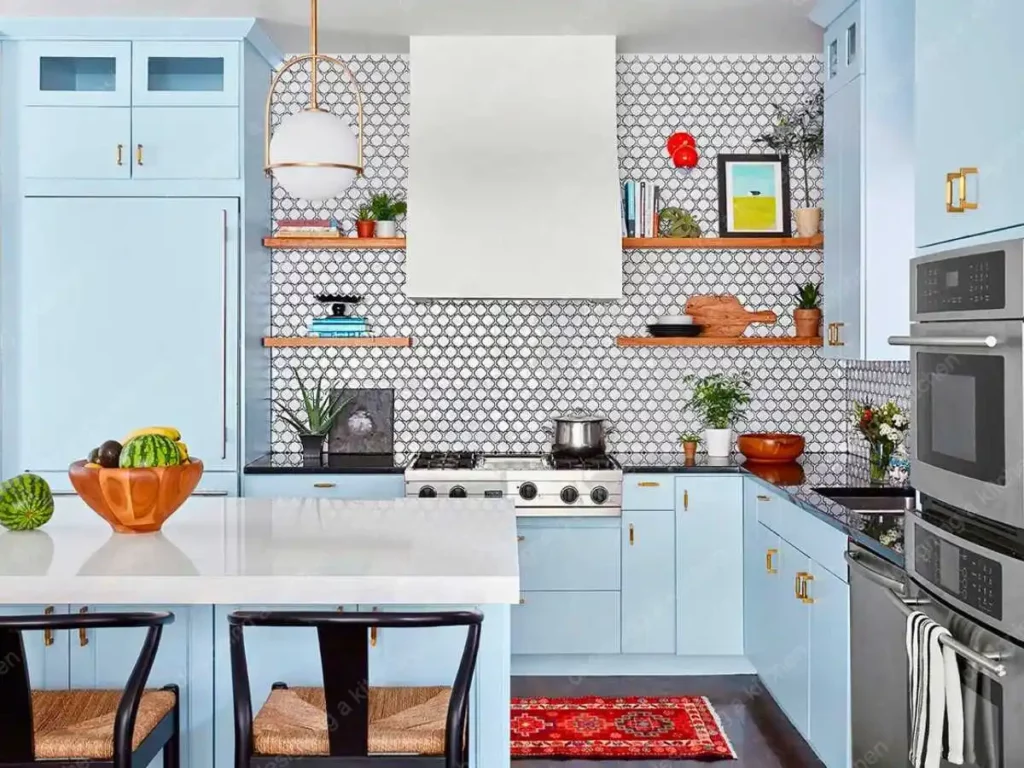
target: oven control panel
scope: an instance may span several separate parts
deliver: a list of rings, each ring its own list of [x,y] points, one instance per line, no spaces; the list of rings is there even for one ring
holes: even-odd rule
[[[965,311],[1003,309],[1006,305],[1005,251],[976,253],[917,264],[916,284],[917,288],[916,313],[961,312]]]
[[[999,562],[978,554],[939,537],[919,526],[914,526],[915,550],[914,568],[919,576],[960,601],[1000,621],[1003,617],[1003,596],[1002,567]]]

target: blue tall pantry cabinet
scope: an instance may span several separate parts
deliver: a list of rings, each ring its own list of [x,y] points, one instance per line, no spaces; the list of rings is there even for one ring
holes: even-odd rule
[[[259,242],[270,220],[270,189],[262,170],[263,112],[272,71],[282,58],[254,20],[0,19],[0,140],[0,203],[2,207],[0,286],[0,386],[2,390],[2,470],[5,477],[28,470],[44,476],[57,493],[70,491],[66,467],[103,441],[150,424],[174,425],[206,468],[201,493],[236,495],[240,467],[269,447],[268,360],[259,340],[269,322],[269,254]]]

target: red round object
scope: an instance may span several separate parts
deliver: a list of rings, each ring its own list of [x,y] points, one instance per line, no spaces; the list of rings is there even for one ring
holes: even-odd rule
[[[699,157],[695,148],[691,146],[681,146],[672,156],[673,163],[678,168],[694,168],[698,163]]]
[[[677,132],[670,136],[667,142],[667,149],[670,156],[674,156],[680,148],[688,146],[695,148],[696,144],[694,137],[687,132]]]

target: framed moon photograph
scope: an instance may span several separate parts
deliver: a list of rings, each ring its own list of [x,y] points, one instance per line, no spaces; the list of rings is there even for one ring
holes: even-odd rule
[[[719,237],[790,237],[792,233],[789,171],[788,155],[724,154],[718,156],[719,222]]]

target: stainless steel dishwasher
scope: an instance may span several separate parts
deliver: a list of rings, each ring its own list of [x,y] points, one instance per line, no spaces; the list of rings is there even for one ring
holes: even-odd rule
[[[851,542],[846,556],[850,567],[850,610],[852,766],[870,765],[876,768],[905,768],[908,764],[908,666],[905,643],[906,616],[890,595],[907,595],[908,584],[905,572],[869,551]]]

